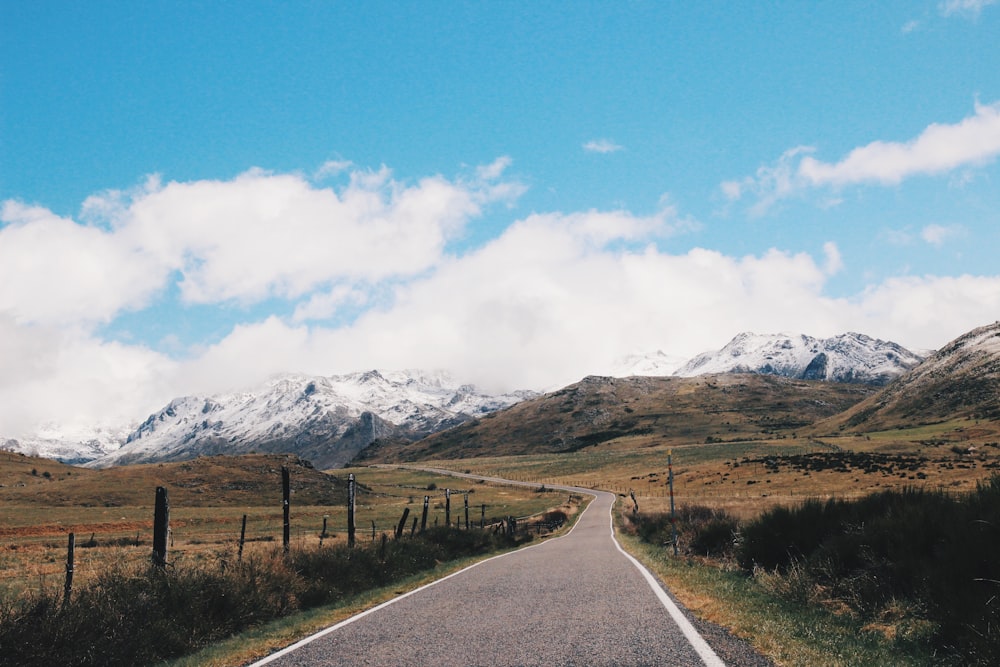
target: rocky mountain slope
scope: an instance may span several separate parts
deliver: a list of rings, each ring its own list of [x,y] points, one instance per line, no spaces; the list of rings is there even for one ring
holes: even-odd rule
[[[1000,321],[974,330],[953,341],[928,358],[925,362],[871,397],[823,424],[822,428],[830,430],[874,431],[907,427],[961,418],[1000,421]]]
[[[895,343],[878,340],[862,334],[848,333],[825,339],[819,339],[800,334],[767,334],[741,333],[719,351],[703,353],[690,360],[676,371],[675,375],[683,377],[720,373],[755,373],[811,380],[884,385],[920,364],[923,358]]]
[[[192,459],[198,456],[255,452],[292,452],[323,468],[342,466],[374,440],[382,438],[411,441],[515,403],[533,394],[523,392],[494,396],[482,393],[470,385],[460,385],[444,373],[371,371],[331,377],[282,375],[251,391],[176,399],[144,421],[119,449],[88,464],[93,467]]]
[[[789,378],[750,374],[719,374],[690,378],[668,377],[590,377],[558,391],[518,403],[509,408],[412,443],[382,441],[362,452],[358,460],[388,462],[544,453],[568,453],[587,447],[641,447],[653,444],[707,442],[766,438],[780,432],[789,433],[844,410],[877,391],[868,385],[795,380]]]

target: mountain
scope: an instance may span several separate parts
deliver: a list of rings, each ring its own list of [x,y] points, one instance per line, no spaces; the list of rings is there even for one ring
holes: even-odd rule
[[[657,444],[737,441],[773,438],[779,433],[791,433],[844,410],[877,391],[869,385],[796,380],[782,377],[748,374],[723,374],[692,377],[588,377],[563,389],[528,400],[410,444],[380,442],[361,453],[357,462],[391,462],[547,453],[567,453],[594,446],[636,448]]]
[[[56,460],[69,464],[80,464],[103,456],[118,449],[127,437],[131,429],[127,426],[118,428],[96,427],[68,430],[51,423],[29,437],[9,438],[0,437],[0,450],[14,451],[29,456]]]
[[[298,375],[277,376],[254,390],[203,397],[192,396],[175,399],[158,412],[149,416],[127,439],[123,447],[87,464],[92,467],[185,460],[208,455],[250,453],[294,453],[322,468],[342,466],[373,441],[381,439],[410,441],[513,404],[534,394],[525,391],[493,396],[481,392],[471,385],[460,385],[446,374],[417,371],[383,372],[374,371],[329,377]]]
[[[742,332],[719,351],[700,354],[679,368],[674,375],[684,377],[720,373],[755,373],[801,379],[884,385],[920,364],[923,358],[895,343],[878,340],[862,334],[848,333],[825,339],[817,339],[803,334],[781,334],[761,335]]]
[[[898,379],[884,389],[835,418],[823,423],[821,428],[866,432],[909,427],[961,418],[1000,421],[1000,321],[971,331],[948,344],[931,356],[919,366]]]
[[[610,375],[621,378],[635,376],[666,376],[671,375],[686,362],[686,358],[667,354],[662,351],[658,350],[656,352],[644,354],[630,354],[618,360]]]

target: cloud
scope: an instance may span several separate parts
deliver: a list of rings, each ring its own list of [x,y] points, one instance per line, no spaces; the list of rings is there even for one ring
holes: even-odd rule
[[[726,181],[721,186],[722,193],[730,200],[737,200],[748,194],[754,195],[757,201],[751,208],[752,213],[761,214],[778,201],[812,188],[839,188],[862,184],[895,185],[912,176],[943,174],[962,167],[982,166],[995,159],[1000,153],[1000,101],[989,105],[975,104],[975,114],[954,124],[931,124],[912,140],[905,142],[876,141],[854,149],[840,161],[832,163],[820,161],[812,156],[816,149],[808,147],[797,147],[785,152],[774,164],[760,167],[755,175],[738,181]]]
[[[583,144],[583,149],[588,152],[592,152],[604,154],[624,150],[624,147],[609,139],[594,139]]]
[[[410,184],[394,180],[389,169],[352,171],[349,184],[339,190],[315,187],[299,176],[251,170],[229,181],[160,182],[155,176],[134,191],[110,191],[87,198],[82,211],[83,224],[13,201],[3,202],[0,217],[0,309],[23,321],[48,323],[107,322],[123,310],[141,308],[166,288],[175,274],[183,301],[194,305],[226,302],[255,303],[272,297],[293,299],[341,282],[375,282],[418,274],[440,262],[446,244],[490,203],[514,201],[524,190],[523,186],[500,179],[509,159],[501,159],[468,179],[449,180],[435,175]]]
[[[163,285],[170,268],[152,252],[115,232],[77,223],[58,216],[43,208],[27,206],[15,201],[6,201],[0,208],[0,310],[19,322],[45,324],[97,323],[110,321],[121,310],[142,307]]]
[[[904,34],[908,34],[917,30],[920,26],[920,20],[909,20],[902,26],[901,31]]]
[[[977,18],[983,9],[988,6],[995,4],[996,0],[945,0],[939,4],[939,10],[943,16],[948,17],[956,15],[972,18]]]
[[[940,247],[947,241],[952,238],[964,235],[965,231],[964,227],[960,225],[955,225],[945,226],[936,224],[932,224],[925,227],[921,230],[920,236],[924,241],[933,246]]]
[[[508,202],[521,186],[504,177],[510,161],[504,158],[451,180],[438,176],[400,183],[388,169],[354,170],[342,188],[319,188],[294,175],[250,171],[232,180],[164,183],[154,178],[129,193],[104,193],[87,201],[85,225],[12,201],[2,210],[0,306],[0,435],[14,437],[51,421],[74,427],[139,420],[177,396],[239,389],[279,372],[334,374],[370,368],[445,368],[488,389],[557,388],[592,373],[610,373],[625,352],[661,349],[682,357],[720,347],[739,331],[799,331],[822,337],[855,330],[915,347],[935,347],[1000,314],[1000,277],[893,277],[846,299],[830,297],[827,284],[849,261],[831,240],[816,255],[773,248],[757,255],[733,256],[701,247],[680,253],[664,251],[662,242],[700,227],[664,198],[655,214],[642,216],[624,210],[538,213],[521,217],[484,245],[458,254],[445,251],[447,241],[488,204]],[[126,308],[139,309],[177,292],[181,315],[186,305],[266,300],[259,310],[247,310],[220,340],[189,348],[175,359],[138,344],[103,340],[98,326]],[[927,243],[944,242],[962,230],[944,226],[921,231]],[[25,253],[52,257],[38,267],[8,268]],[[767,177],[778,185],[786,176],[773,171]],[[808,150],[788,155],[788,165]],[[756,188],[756,181],[733,187]]]

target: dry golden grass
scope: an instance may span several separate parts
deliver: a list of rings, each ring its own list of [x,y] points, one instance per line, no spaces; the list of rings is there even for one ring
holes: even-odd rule
[[[274,548],[282,543],[283,522],[280,468],[287,464],[291,476],[290,535],[293,546],[319,545],[326,519],[325,544],[347,540],[346,478],[353,471],[359,484],[356,502],[357,540],[368,540],[385,532],[392,534],[405,508],[410,508],[406,531],[421,515],[424,494],[430,496],[428,525],[444,524],[445,488],[452,488],[451,521],[464,520],[464,494],[468,492],[471,522],[478,524],[486,504],[485,519],[532,515],[560,505],[567,499],[563,493],[540,493],[531,489],[482,484],[429,473],[368,468],[323,472],[312,469],[294,457],[267,455],[204,458],[182,463],[133,466],[103,470],[89,470],[4,452],[0,460],[0,590],[16,591],[43,585],[57,585],[64,578],[68,533],[76,534],[75,582],[83,583],[117,560],[143,561],[150,557],[155,486],[166,486],[169,490],[171,527],[169,551],[170,562],[197,561],[227,551],[236,554],[243,516],[247,516],[245,554]]]

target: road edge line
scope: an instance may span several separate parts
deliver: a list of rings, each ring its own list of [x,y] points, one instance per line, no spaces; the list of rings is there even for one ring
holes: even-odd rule
[[[612,539],[618,549],[639,571],[692,647],[702,660],[706,667],[726,667],[724,663],[700,634],[694,627],[689,620],[669,596],[656,578],[641,562],[623,548],[616,538],[614,527],[614,502],[612,502],[609,514]]]

